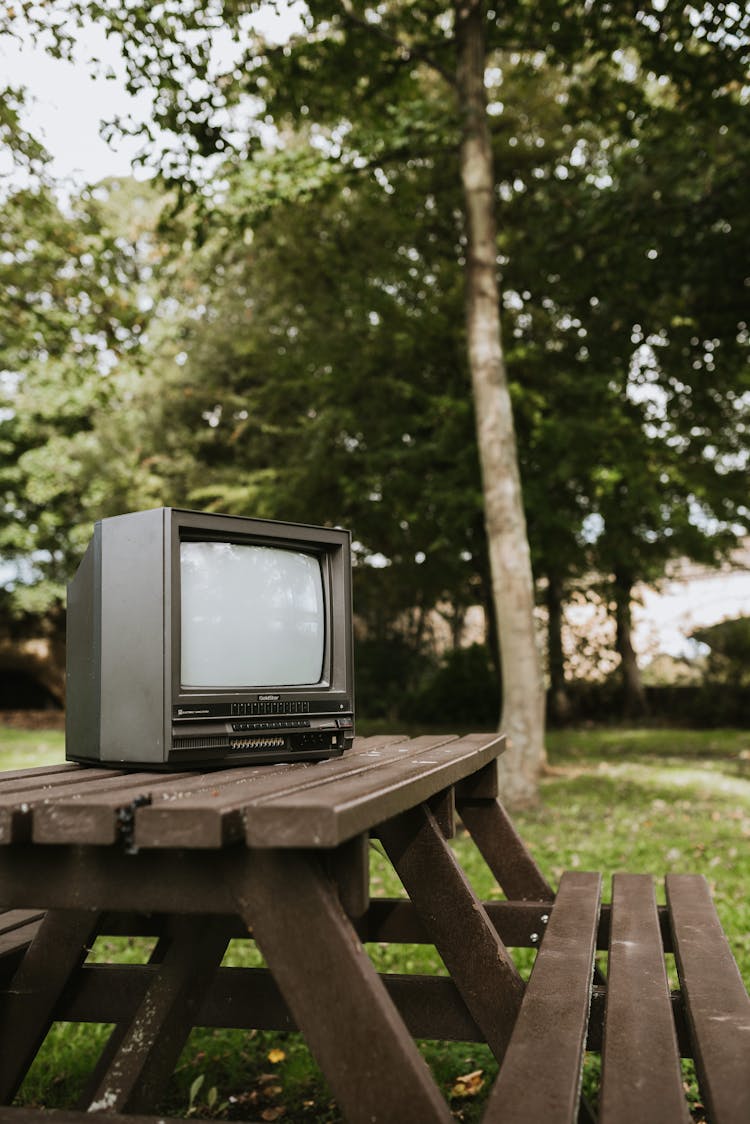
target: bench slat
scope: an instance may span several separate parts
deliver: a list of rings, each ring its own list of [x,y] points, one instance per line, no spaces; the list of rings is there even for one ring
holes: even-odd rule
[[[750,1001],[715,910],[708,885],[702,876],[671,874],[665,880],[677,966],[682,988],[702,1094],[714,1124],[746,1124],[750,1119]]]
[[[516,1025],[483,1119],[487,1123],[526,1124],[572,1124],[577,1119],[582,1067],[587,1029],[601,891],[601,876],[595,873],[567,872],[562,877],[558,894],[526,991]]]
[[[690,1120],[683,1088],[678,1049],[653,883],[650,875],[614,875],[608,972],[608,987],[603,1046],[600,1124],[668,1124]]]

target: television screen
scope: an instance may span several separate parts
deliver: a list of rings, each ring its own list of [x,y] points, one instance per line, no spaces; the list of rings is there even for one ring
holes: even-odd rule
[[[276,547],[225,542],[181,542],[180,547],[181,587],[181,684],[186,688],[218,687],[222,688],[316,684],[321,680],[325,647],[325,619],[323,578],[319,559],[311,554]]]

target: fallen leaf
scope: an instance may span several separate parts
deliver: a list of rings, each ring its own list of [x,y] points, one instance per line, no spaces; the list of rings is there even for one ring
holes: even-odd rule
[[[484,1083],[483,1070],[479,1069],[468,1074],[457,1077],[450,1091],[451,1097],[468,1097],[477,1095]]]
[[[285,1107],[281,1106],[268,1108],[261,1113],[261,1119],[264,1121],[270,1122],[278,1120],[285,1114]]]
[[[269,1061],[273,1064],[276,1064],[282,1062],[286,1056],[284,1051],[278,1048],[271,1049],[267,1056]]]

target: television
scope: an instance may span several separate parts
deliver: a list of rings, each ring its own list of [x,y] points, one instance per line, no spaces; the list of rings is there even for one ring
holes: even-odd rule
[[[66,758],[76,762],[166,770],[235,766],[239,764],[321,759],[340,755],[354,740],[350,534],[347,530],[165,508],[101,519],[68,590],[67,637]]]

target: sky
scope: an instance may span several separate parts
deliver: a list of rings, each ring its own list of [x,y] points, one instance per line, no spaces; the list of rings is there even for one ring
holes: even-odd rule
[[[100,137],[100,121],[128,112],[140,119],[148,118],[149,97],[131,98],[125,91],[122,69],[114,46],[96,28],[90,28],[85,38],[85,53],[96,53],[112,71],[114,78],[92,77],[85,65],[54,59],[32,43],[21,47],[7,38],[0,39],[0,72],[5,83],[27,87],[29,106],[23,121],[29,131],[43,143],[53,157],[51,171],[54,177],[79,184],[95,182],[107,176],[127,175],[138,148],[138,141],[124,138],[114,148]],[[84,56],[83,42],[80,53]]]
[[[137,139],[121,138],[110,144],[100,136],[101,123],[117,116],[132,116],[139,121],[149,120],[150,95],[130,96],[125,89],[124,70],[114,40],[108,39],[100,29],[92,25],[78,35],[77,63],[52,58],[30,40],[21,45],[8,36],[0,37],[0,85],[24,86],[28,91],[28,109],[23,119],[28,131],[43,143],[52,156],[51,174],[57,179],[66,181],[73,187],[96,182],[106,177],[129,174],[140,145]],[[274,41],[284,41],[293,30],[299,30],[302,5],[298,0],[293,0],[276,13],[268,9],[253,17],[253,26]],[[97,57],[102,63],[100,77],[93,76],[86,60]],[[7,171],[0,155],[0,170]],[[219,44],[219,52],[226,48]]]

